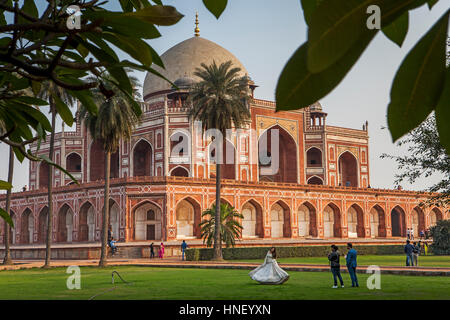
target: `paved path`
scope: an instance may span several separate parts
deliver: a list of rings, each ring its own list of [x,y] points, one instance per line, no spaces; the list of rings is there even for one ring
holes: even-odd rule
[[[200,268],[223,269],[240,269],[249,270],[253,269],[259,265],[258,263],[251,263],[227,261],[220,262],[206,261],[182,261],[178,258],[168,258],[163,260],[159,259],[109,259],[107,263],[111,266],[127,265],[132,266],[165,267],[174,268]],[[408,275],[427,276],[450,276],[450,268],[438,267],[412,267],[390,266],[380,266],[381,273],[386,274]],[[329,265],[299,264],[280,264],[281,267],[287,271],[329,272]],[[41,260],[18,260],[14,265],[8,266],[0,265],[0,271],[5,270],[13,270],[35,268],[43,267],[44,262]],[[54,267],[65,267],[73,265],[82,266],[97,266],[99,260],[53,260],[51,264]],[[367,266],[359,266],[357,273],[366,273]],[[344,266],[340,271],[347,272]]]

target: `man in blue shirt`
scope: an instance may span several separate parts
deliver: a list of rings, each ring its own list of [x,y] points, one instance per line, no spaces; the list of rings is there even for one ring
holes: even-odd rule
[[[347,249],[349,250],[346,256],[346,262],[347,268],[351,278],[352,283],[352,287],[359,287],[359,286],[356,274],[357,260],[357,252],[356,250],[352,248],[352,243],[347,243]]]
[[[184,241],[186,240],[183,240],[181,245],[182,253],[182,259],[184,262],[185,258],[185,251],[188,246],[186,242]]]
[[[414,266],[413,261],[413,256],[414,246],[410,244],[410,241],[408,240],[407,239],[406,244],[404,248],[404,251],[406,255],[406,266]]]

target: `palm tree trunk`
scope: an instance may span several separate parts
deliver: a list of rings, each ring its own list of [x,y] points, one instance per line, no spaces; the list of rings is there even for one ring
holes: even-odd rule
[[[53,190],[53,166],[48,165],[48,178],[48,205],[47,226],[46,249],[46,254],[44,268],[49,268],[51,259],[52,230],[53,206],[52,196]],[[54,162],[54,143],[55,137],[56,117],[56,113],[55,106],[51,97],[49,99],[49,103],[52,116],[51,122],[52,128],[50,138],[49,157],[50,161]]]
[[[221,228],[220,204],[221,194],[221,171],[222,155],[222,151],[219,146],[216,150],[217,157],[216,160],[216,199],[215,224],[214,245],[214,249],[213,260],[223,260],[222,251]]]
[[[13,262],[11,256],[10,247],[10,243],[11,227],[5,222],[4,228],[5,232],[4,233],[5,253],[3,263],[5,265],[9,265],[13,264]],[[11,185],[12,184],[14,165],[14,154],[12,146],[11,148],[10,146],[9,164],[8,177],[8,181]],[[6,212],[10,215],[11,194],[12,192],[10,188],[8,191],[7,189],[6,202],[6,209],[5,207]],[[13,227],[16,228],[16,226]]]
[[[108,232],[109,210],[109,198],[110,176],[110,166],[111,152],[107,151],[109,152],[105,152],[105,180],[104,199],[104,203],[102,223],[101,255],[99,263],[99,267],[105,267],[107,264],[107,242]]]

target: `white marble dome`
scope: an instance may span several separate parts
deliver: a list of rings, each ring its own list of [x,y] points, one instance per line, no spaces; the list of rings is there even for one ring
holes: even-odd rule
[[[198,77],[193,74],[196,68],[200,67],[201,63],[210,64],[215,60],[218,65],[231,59],[233,66],[241,68],[240,75],[245,76],[247,71],[240,61],[230,52],[212,41],[199,37],[193,37],[174,46],[168,50],[161,56],[165,69],[160,68],[159,66],[153,65],[154,68],[168,79],[173,82],[180,78],[187,77],[197,81]],[[163,79],[151,73],[147,73],[144,83],[143,90],[143,96],[146,101],[148,95],[159,91],[171,89],[171,85]]]

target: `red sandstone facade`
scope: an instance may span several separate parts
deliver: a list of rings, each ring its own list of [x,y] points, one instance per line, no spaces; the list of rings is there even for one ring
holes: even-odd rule
[[[435,207],[425,208],[418,207],[429,195],[421,193],[397,190],[370,189],[368,129],[367,121],[360,130],[330,126],[326,124],[326,114],[319,103],[297,111],[275,112],[274,102],[252,98],[249,104],[251,119],[246,129],[234,130],[223,147],[224,152],[222,200],[233,206],[243,214],[243,239],[306,238],[370,238],[405,237],[407,228],[413,228],[416,235],[441,219],[448,219],[448,209]],[[179,89],[166,89],[144,94],[142,121],[129,141],[122,141],[118,150],[111,158],[111,176],[110,223],[114,237],[124,241],[160,241],[200,238],[199,226],[201,213],[215,202],[215,168],[212,142],[187,115],[190,106],[186,101],[189,83],[193,80],[185,76],[175,81]],[[79,180],[80,186],[76,185],[62,172],[43,163],[31,162],[29,170],[29,191],[13,194],[11,208],[15,225],[12,242],[16,244],[43,243],[46,235],[45,223],[48,212],[46,191],[48,170],[54,170],[53,241],[62,243],[99,241],[103,206],[103,176],[104,158],[100,143],[93,141],[85,128],[78,123],[74,132],[62,131],[56,135],[55,162],[64,167]],[[278,171],[268,174],[264,170],[273,164],[273,151],[278,153],[279,162]],[[44,143],[39,150],[33,149],[40,154],[48,154],[49,143]],[[279,148],[271,149],[275,138],[274,133],[278,133]],[[269,163],[262,161],[259,150],[272,159]],[[191,46],[207,42],[193,38]],[[0,227],[0,242],[3,242],[4,227]],[[256,86],[249,79],[249,88],[253,91]],[[0,200],[1,207],[5,205],[3,196]]]

